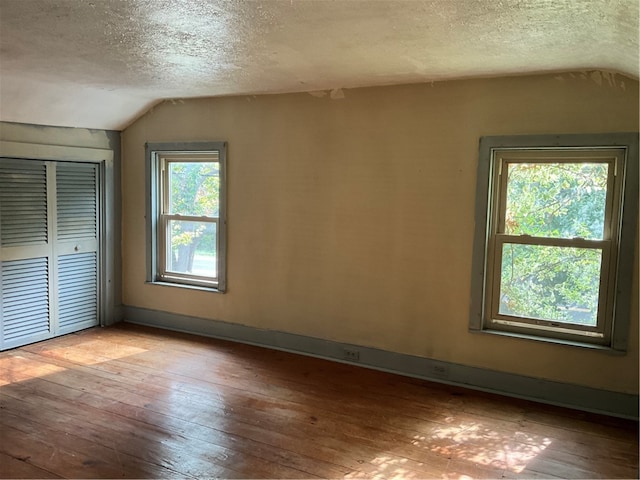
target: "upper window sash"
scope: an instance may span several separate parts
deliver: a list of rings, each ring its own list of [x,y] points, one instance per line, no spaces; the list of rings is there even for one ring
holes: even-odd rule
[[[218,211],[218,215],[191,215],[172,211],[171,206],[171,190],[169,170],[172,164],[196,163],[218,163],[218,174],[222,188],[222,172],[220,166],[220,160],[218,152],[200,152],[197,154],[191,154],[182,156],[175,153],[169,154],[159,154],[158,159],[160,163],[160,173],[159,185],[161,185],[161,209],[159,213],[162,215],[172,215],[197,218],[219,218],[221,198],[219,198]]]
[[[620,182],[615,182],[621,164],[624,160],[624,152],[620,149],[579,149],[554,150],[546,149],[531,151],[495,149],[492,153],[492,159],[494,176],[492,180],[493,190],[493,202],[491,206],[490,229],[491,234],[505,234],[505,227],[507,204],[507,188],[509,165],[526,164],[560,164],[564,163],[583,164],[591,164],[595,163],[607,165],[607,191],[604,212],[604,226],[602,239],[611,239],[614,234],[619,232],[618,224],[619,220],[618,215],[620,203]]]

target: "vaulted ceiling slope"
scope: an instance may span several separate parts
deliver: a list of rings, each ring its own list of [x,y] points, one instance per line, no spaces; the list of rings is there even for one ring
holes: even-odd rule
[[[410,83],[482,76],[496,76],[553,71],[603,69],[638,78],[639,60],[638,29],[638,0],[260,0],[0,0],[0,120],[18,122],[121,130],[160,99],[245,94],[309,91],[349,87]]]

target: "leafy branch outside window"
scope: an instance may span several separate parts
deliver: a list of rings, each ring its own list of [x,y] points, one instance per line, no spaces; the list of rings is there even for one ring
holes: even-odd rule
[[[169,222],[170,226],[170,261],[169,270],[177,272],[200,274],[206,276],[215,276],[215,271],[211,272],[211,267],[216,265],[215,259],[217,254],[217,224],[208,220],[218,218],[220,203],[220,179],[219,164],[215,162],[170,162],[168,170],[169,180],[169,208],[172,218]],[[191,217],[182,221],[180,217]]]
[[[599,240],[603,238],[607,191],[608,163],[508,163],[504,227],[505,239],[502,249],[499,313],[503,314],[595,326],[597,317],[602,251],[597,248],[580,248],[563,246],[510,243],[509,236],[528,236],[536,238],[549,238]]]

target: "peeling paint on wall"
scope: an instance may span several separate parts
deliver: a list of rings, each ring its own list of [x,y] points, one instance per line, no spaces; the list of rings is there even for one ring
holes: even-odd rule
[[[613,72],[600,70],[584,70],[573,73],[561,74],[554,77],[555,80],[562,81],[569,79],[573,79],[580,78],[581,80],[590,81],[599,86],[607,85],[613,88],[619,88],[624,91],[627,89],[622,75]]]
[[[331,90],[330,94],[330,98],[334,100],[346,98],[345,97],[344,91],[340,88],[336,88],[336,89]]]
[[[328,95],[333,100],[345,99],[345,94],[343,88],[334,88],[328,92],[323,90],[319,91],[312,91],[306,92],[310,95],[317,98],[323,98]]]

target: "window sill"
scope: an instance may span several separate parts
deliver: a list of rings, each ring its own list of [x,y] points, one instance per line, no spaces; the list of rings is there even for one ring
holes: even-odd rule
[[[193,285],[180,283],[161,281],[146,281],[145,284],[152,285],[162,286],[167,287],[174,287],[208,292],[215,293],[224,293],[226,292],[215,287],[207,287],[199,285]]]
[[[512,332],[498,330],[486,329],[478,330],[474,329],[470,329],[470,333],[494,335],[521,339],[561,345],[599,351],[605,353],[618,356],[626,355],[627,351],[613,349],[609,346],[571,340],[562,339]]]

